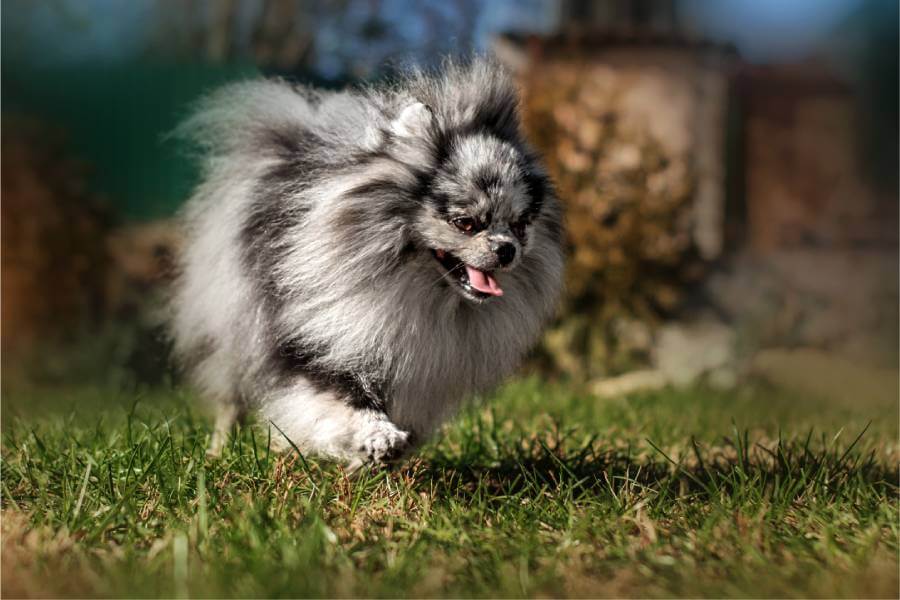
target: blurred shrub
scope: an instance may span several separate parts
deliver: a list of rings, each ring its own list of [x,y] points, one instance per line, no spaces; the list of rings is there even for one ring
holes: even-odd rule
[[[540,63],[531,68],[525,81],[525,122],[531,138],[542,151],[566,208],[569,255],[566,277],[567,290],[560,321],[547,334],[544,352],[556,368],[577,376],[594,376],[625,371],[647,361],[654,324],[680,306],[687,285],[698,280],[704,271],[692,238],[693,200],[696,183],[690,151],[693,141],[685,129],[691,95],[682,88],[690,83],[657,71],[621,72],[601,64],[573,60]],[[643,119],[641,108],[659,113],[651,119]]]
[[[119,387],[137,383],[156,383],[167,377],[167,345],[155,310],[177,241],[175,230],[165,223],[146,226],[114,227],[112,214],[88,186],[89,166],[68,156],[62,134],[39,121],[3,117],[2,216],[2,347],[4,383],[101,383]]]
[[[20,354],[39,339],[59,339],[65,336],[65,325],[98,320],[104,312],[103,290],[110,264],[105,245],[105,237],[111,226],[109,216],[98,199],[89,192],[86,184],[87,166],[66,156],[60,133],[36,121],[4,117],[2,143],[2,288],[3,355],[5,359]]]

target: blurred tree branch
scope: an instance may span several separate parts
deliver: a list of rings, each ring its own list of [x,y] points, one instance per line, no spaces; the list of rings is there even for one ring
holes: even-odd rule
[[[252,38],[253,54],[258,64],[274,66],[283,69],[295,68],[305,62],[313,47],[314,38],[305,22],[308,15],[304,9],[304,3],[299,3],[295,0],[264,0],[261,14],[255,25]]]
[[[233,41],[236,25],[237,2],[233,0],[219,0],[212,5],[212,14],[206,36],[206,54],[211,61],[220,62],[233,57]]]

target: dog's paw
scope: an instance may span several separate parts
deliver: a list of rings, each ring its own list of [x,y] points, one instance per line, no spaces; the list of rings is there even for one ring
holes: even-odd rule
[[[411,439],[409,433],[401,430],[387,420],[372,420],[360,434],[358,438],[358,451],[363,462],[374,463],[386,463],[400,458],[409,447]]]

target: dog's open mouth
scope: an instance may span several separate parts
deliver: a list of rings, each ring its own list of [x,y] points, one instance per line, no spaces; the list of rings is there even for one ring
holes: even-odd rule
[[[479,300],[484,300],[489,298],[502,296],[503,292],[496,280],[490,272],[480,270],[465,263],[446,250],[432,250],[433,255],[446,271],[448,280],[456,282],[466,296]]]

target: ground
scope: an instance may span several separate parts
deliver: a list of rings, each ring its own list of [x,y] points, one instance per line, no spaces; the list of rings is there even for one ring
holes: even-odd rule
[[[275,455],[267,450],[270,432],[262,423],[244,427],[217,460],[204,456],[212,425],[186,392],[166,389],[124,395],[86,388],[4,393],[2,453],[2,596],[230,596],[481,596],[898,597],[898,507],[898,407],[862,397],[827,403],[749,384],[734,392],[689,389],[600,401],[568,384],[517,379],[460,416],[414,458],[391,469],[348,474],[339,467],[296,455]]]

